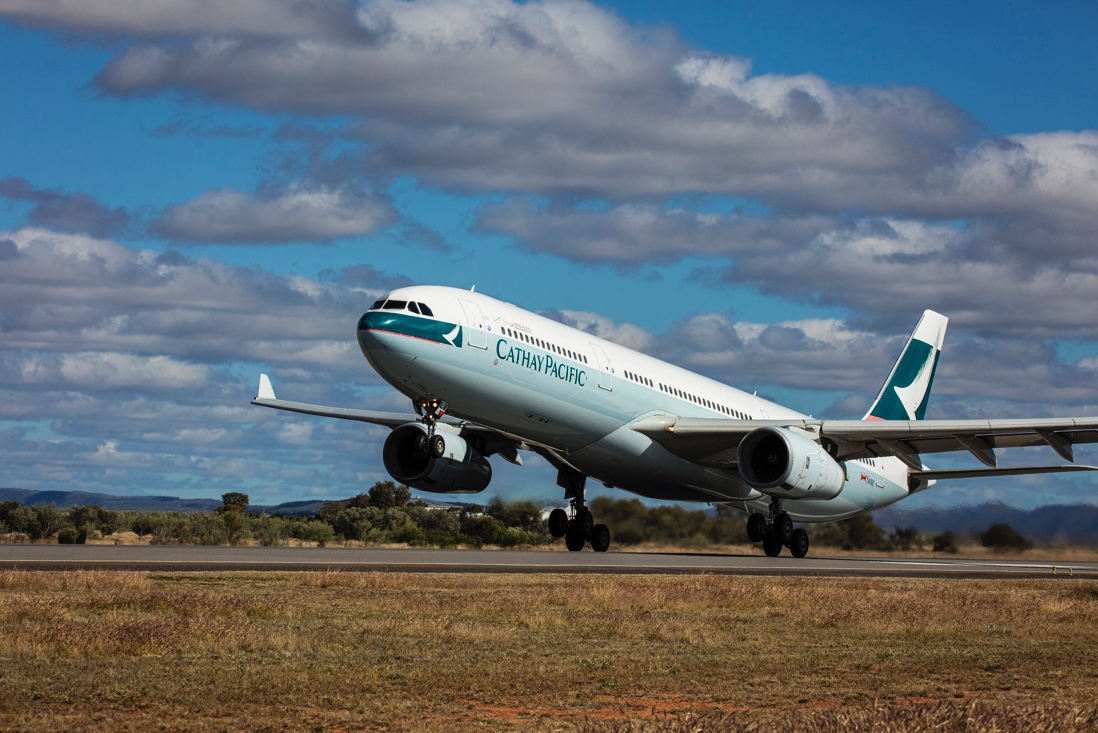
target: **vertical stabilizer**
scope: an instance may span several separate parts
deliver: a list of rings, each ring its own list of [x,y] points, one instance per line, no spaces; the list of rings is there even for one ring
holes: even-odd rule
[[[924,416],[948,321],[947,317],[927,309],[920,320],[870,409],[863,419],[874,420],[922,420]]]

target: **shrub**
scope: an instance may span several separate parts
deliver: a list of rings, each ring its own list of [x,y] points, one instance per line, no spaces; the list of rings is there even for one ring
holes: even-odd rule
[[[87,529],[78,529],[74,526],[69,525],[62,528],[58,533],[58,544],[85,544],[87,536]]]
[[[956,554],[958,550],[955,534],[950,531],[946,531],[932,538],[934,552],[943,552],[951,554]]]
[[[1008,524],[1004,523],[999,523],[992,526],[980,536],[982,545],[999,551],[1008,550],[1025,550],[1032,547],[1032,542],[1023,536]]]

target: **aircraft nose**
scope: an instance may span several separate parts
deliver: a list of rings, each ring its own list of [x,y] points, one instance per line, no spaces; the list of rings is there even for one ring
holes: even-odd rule
[[[385,350],[389,348],[386,342],[387,333],[379,329],[380,323],[377,311],[367,311],[359,320],[357,331],[357,338],[364,355],[368,357],[370,351]]]

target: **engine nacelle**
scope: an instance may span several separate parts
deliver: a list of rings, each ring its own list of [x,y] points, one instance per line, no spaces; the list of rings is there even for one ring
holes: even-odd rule
[[[461,436],[441,425],[437,426],[434,435],[428,437],[427,425],[415,422],[399,426],[386,439],[383,449],[383,461],[386,469],[394,479],[412,488],[435,493],[476,493],[486,489],[491,479],[491,465],[485,457],[473,449]]]
[[[788,429],[767,427],[754,430],[741,441],[737,453],[738,471],[746,483],[760,491],[779,498],[825,500],[839,496],[845,480],[845,471],[818,443]]]

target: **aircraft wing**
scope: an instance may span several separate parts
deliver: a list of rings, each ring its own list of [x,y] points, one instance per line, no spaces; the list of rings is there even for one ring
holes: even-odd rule
[[[396,413],[315,405],[277,399],[268,376],[261,373],[258,394],[251,404],[275,409],[311,415],[364,422],[392,428],[420,420],[421,416],[414,413]],[[531,448],[520,439],[487,427],[450,417],[445,415],[439,422],[461,428],[463,434],[469,432],[481,435],[485,440],[484,446],[489,455],[498,453],[506,460],[517,465],[523,465],[517,450]]]
[[[258,395],[250,404],[305,414],[365,422],[394,428],[417,420],[421,417],[413,413],[396,413],[331,407],[280,400],[276,398],[273,388],[267,375],[261,373]]]
[[[1098,417],[977,420],[822,420],[810,419],[784,420],[742,420],[685,418],[664,415],[645,418],[633,424],[633,429],[647,435],[674,454],[702,465],[726,469],[735,466],[738,444],[747,434],[760,427],[791,428],[835,445],[837,460],[883,457],[897,457],[915,472],[925,472],[919,458],[920,454],[958,451],[967,451],[999,475],[1010,469],[998,469],[995,448],[1049,446],[1065,460],[1073,461],[1073,444],[1098,443]],[[1042,467],[1047,472],[1090,467]],[[946,478],[945,474],[933,476],[928,474],[925,478]]]

